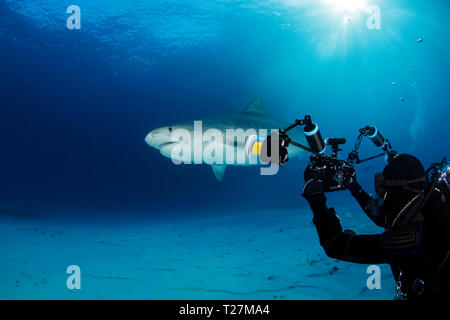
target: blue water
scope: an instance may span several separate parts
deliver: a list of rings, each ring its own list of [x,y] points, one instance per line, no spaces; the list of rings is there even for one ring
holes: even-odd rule
[[[260,96],[269,114],[289,122],[310,113],[325,137],[347,137],[343,156],[351,150],[359,129],[368,124],[377,126],[399,152],[415,154],[426,166],[449,155],[450,143],[448,139],[450,58],[449,1],[359,0],[360,7],[350,8],[349,1],[316,0],[226,1],[99,0],[95,1],[7,0],[0,1],[0,229],[0,299],[41,298],[210,298],[325,299],[332,298],[391,299],[393,279],[384,265],[382,290],[365,290],[366,268],[328,259],[319,245],[309,209],[299,195],[307,158],[293,159],[274,176],[260,176],[257,167],[228,167],[223,183],[218,183],[208,165],[177,166],[143,142],[148,131],[175,122],[240,111],[256,96]],[[347,191],[328,197],[343,220],[344,227],[359,232],[380,232],[363,215]],[[358,166],[358,179],[369,192],[373,191],[373,175],[385,166],[383,158]],[[80,266],[84,276],[82,290],[67,290],[65,268],[72,263]],[[66,8],[73,3],[81,8],[81,30],[68,30]],[[369,29],[365,24],[370,15],[364,9],[373,4],[380,8],[381,29]],[[366,141],[360,151],[368,156],[378,152]]]

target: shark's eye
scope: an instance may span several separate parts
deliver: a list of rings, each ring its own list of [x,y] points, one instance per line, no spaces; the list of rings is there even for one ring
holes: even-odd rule
[[[172,127],[170,127],[168,128],[169,132],[172,132]]]

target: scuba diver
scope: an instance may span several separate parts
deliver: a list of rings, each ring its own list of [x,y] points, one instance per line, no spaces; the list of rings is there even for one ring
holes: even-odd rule
[[[356,180],[356,175],[354,171],[351,178],[346,180],[346,186],[363,210],[374,223],[386,229],[384,233],[371,235],[357,235],[351,230],[343,230],[339,219],[334,209],[327,207],[325,194],[326,188],[323,181],[312,175],[309,166],[305,172],[305,183],[301,195],[308,201],[313,212],[313,220],[322,246],[329,257],[350,262],[364,264],[390,264],[394,277],[397,282],[397,299],[406,299],[411,300],[429,298],[450,299],[450,270],[449,266],[450,230],[450,205],[436,187],[429,192],[423,192],[427,185],[427,175],[422,164],[416,157],[406,154],[400,154],[391,159],[381,174],[375,175],[375,188],[379,198],[374,199],[363,190]]]
[[[384,137],[376,127],[366,126],[360,129],[353,149],[348,155],[347,160],[342,160],[337,157],[341,145],[346,143],[346,139],[333,137],[324,140],[317,124],[312,122],[310,114],[301,119],[297,119],[289,127],[275,131],[265,139],[260,152],[260,161],[264,164],[284,165],[289,159],[289,147],[294,146],[310,152],[310,163],[303,174],[305,182],[301,195],[308,201],[313,212],[313,222],[316,227],[320,243],[329,257],[350,262],[365,264],[390,264],[397,286],[396,299],[407,299],[412,300],[428,298],[450,299],[450,167],[446,159],[432,164],[426,172],[420,161],[412,155],[400,154],[393,150],[390,141]],[[327,208],[325,193],[341,191],[348,189],[370,219],[379,226],[385,228],[385,232],[371,235],[357,235],[351,230],[343,230],[334,208]],[[357,181],[354,165],[377,158],[383,155],[388,163],[381,174],[375,174],[375,188],[378,198],[373,198],[364,191]],[[358,151],[364,137],[368,137],[377,148],[381,149],[383,153],[360,160]],[[297,126],[304,126],[304,134],[308,147],[291,139],[288,132]],[[331,147],[331,156],[325,153],[327,146]]]

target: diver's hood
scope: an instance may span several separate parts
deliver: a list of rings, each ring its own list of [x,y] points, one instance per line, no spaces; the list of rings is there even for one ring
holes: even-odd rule
[[[376,189],[382,189],[384,200],[380,209],[384,219],[384,225],[386,228],[408,223],[411,221],[410,217],[415,213],[411,212],[419,208],[423,200],[423,196],[422,192],[426,185],[425,171],[423,166],[417,158],[411,155],[405,154],[401,154],[392,160],[384,169],[382,175],[382,183],[384,188],[380,188],[380,175],[375,179]]]

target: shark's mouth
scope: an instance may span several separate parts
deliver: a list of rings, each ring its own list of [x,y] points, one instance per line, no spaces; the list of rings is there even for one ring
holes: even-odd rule
[[[165,142],[160,144],[155,148],[160,149],[161,149],[169,147],[170,145],[174,145],[178,143],[179,142],[170,141],[169,142]]]
[[[180,143],[177,141],[172,141],[170,142],[163,143],[158,147],[159,149],[161,154],[165,156],[170,158],[174,158],[173,151],[174,147]]]

